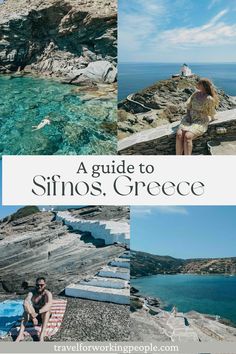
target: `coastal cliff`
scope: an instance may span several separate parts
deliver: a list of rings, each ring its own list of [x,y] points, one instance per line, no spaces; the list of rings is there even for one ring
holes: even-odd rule
[[[28,286],[34,286],[35,280],[37,276],[42,275],[47,278],[49,288],[55,293],[59,293],[63,291],[66,286],[79,280],[95,274],[106,264],[124,252],[124,247],[113,244],[106,246],[103,238],[94,238],[90,232],[75,230],[56,219],[56,213],[49,211],[40,211],[35,207],[26,207],[11,216],[4,218],[0,223],[0,250],[1,254],[0,267],[0,293],[5,294],[9,294],[16,293],[21,294],[28,290]],[[124,220],[128,220],[128,208],[122,207],[102,207],[92,208],[88,207],[77,210],[68,210],[74,217],[78,216],[87,220],[93,220],[98,218],[111,221]]]
[[[147,276],[159,274],[236,274],[236,257],[228,258],[205,258],[199,259],[179,259],[167,256],[163,256],[155,255],[143,252],[135,251],[131,251],[131,276],[136,277]]]
[[[117,71],[116,67],[117,47],[117,6],[115,0],[106,1],[98,0],[21,0],[20,2],[12,0],[6,0],[0,7],[0,73],[7,73],[18,72],[63,79],[67,82],[75,83],[90,82],[100,82],[111,83],[116,80]]]

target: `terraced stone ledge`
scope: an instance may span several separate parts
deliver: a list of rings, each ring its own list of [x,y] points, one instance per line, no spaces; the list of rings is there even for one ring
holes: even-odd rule
[[[175,135],[180,121],[161,126],[156,128],[144,130],[144,131],[134,134],[126,138],[122,139],[118,142],[118,152],[122,155],[175,155]],[[223,111],[217,113],[214,121],[210,124],[207,132],[202,136],[195,140],[194,145],[193,154],[199,155],[200,154],[209,154],[207,143],[213,140],[236,140],[236,108],[231,110]]]
[[[129,286],[130,274],[129,263],[127,258],[119,257],[108,263],[109,265],[105,266],[96,274],[93,277],[82,280],[80,282],[71,284],[65,288],[65,295],[67,296],[80,298],[103,302],[111,302],[119,304],[128,305],[130,304],[130,284]],[[127,256],[127,252],[125,252],[125,256]]]

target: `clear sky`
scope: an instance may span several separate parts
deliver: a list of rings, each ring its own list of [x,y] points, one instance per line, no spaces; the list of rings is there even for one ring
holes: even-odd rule
[[[169,255],[178,258],[225,257],[236,257],[236,206],[191,206],[187,207],[177,206],[158,207],[140,206],[135,206],[131,208],[131,249],[137,250],[159,255]]]
[[[236,62],[236,0],[150,0],[146,1],[140,0],[119,0],[119,58],[120,62],[216,62]]]

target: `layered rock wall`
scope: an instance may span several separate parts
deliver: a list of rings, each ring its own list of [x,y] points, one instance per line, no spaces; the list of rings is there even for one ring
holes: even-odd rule
[[[12,0],[6,0],[4,4],[0,5],[0,72],[5,73],[20,70],[67,78],[71,80],[81,77],[80,81],[92,80],[89,75],[94,68],[87,70],[88,65],[95,62],[99,62],[95,81],[113,82],[116,77],[116,71],[115,64],[117,55],[116,12],[116,1],[86,0],[21,0],[20,2]]]
[[[49,288],[55,292],[60,292],[69,284],[80,280],[89,275],[94,275],[101,267],[120,255],[124,251],[123,247],[113,246],[102,247],[92,236],[87,233],[80,232],[73,232],[65,225],[61,222],[55,220],[55,214],[48,212],[38,212],[38,213],[22,218],[13,221],[4,219],[0,224],[0,251],[1,255],[0,264],[0,289],[10,293],[15,292],[21,293],[25,291],[22,285],[25,282],[34,287],[36,277],[41,276],[46,276]]]

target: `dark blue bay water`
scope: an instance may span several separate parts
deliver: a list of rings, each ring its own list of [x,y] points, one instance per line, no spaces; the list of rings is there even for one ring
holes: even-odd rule
[[[236,276],[206,275],[156,275],[131,280],[131,284],[140,291],[144,295],[156,297],[162,300],[165,306],[165,309],[170,310],[175,304],[179,311],[186,312],[193,310],[206,314],[219,315],[223,318],[229,319],[236,324]]]
[[[119,100],[124,99],[129,94],[134,93],[150,85],[156,81],[170,78],[172,74],[179,72],[182,63],[172,64],[150,63],[119,63],[119,75],[118,79],[119,85]],[[213,81],[215,85],[224,90],[228,95],[236,96],[236,64],[191,64],[190,66],[193,72],[198,75],[203,77],[207,77]]]

